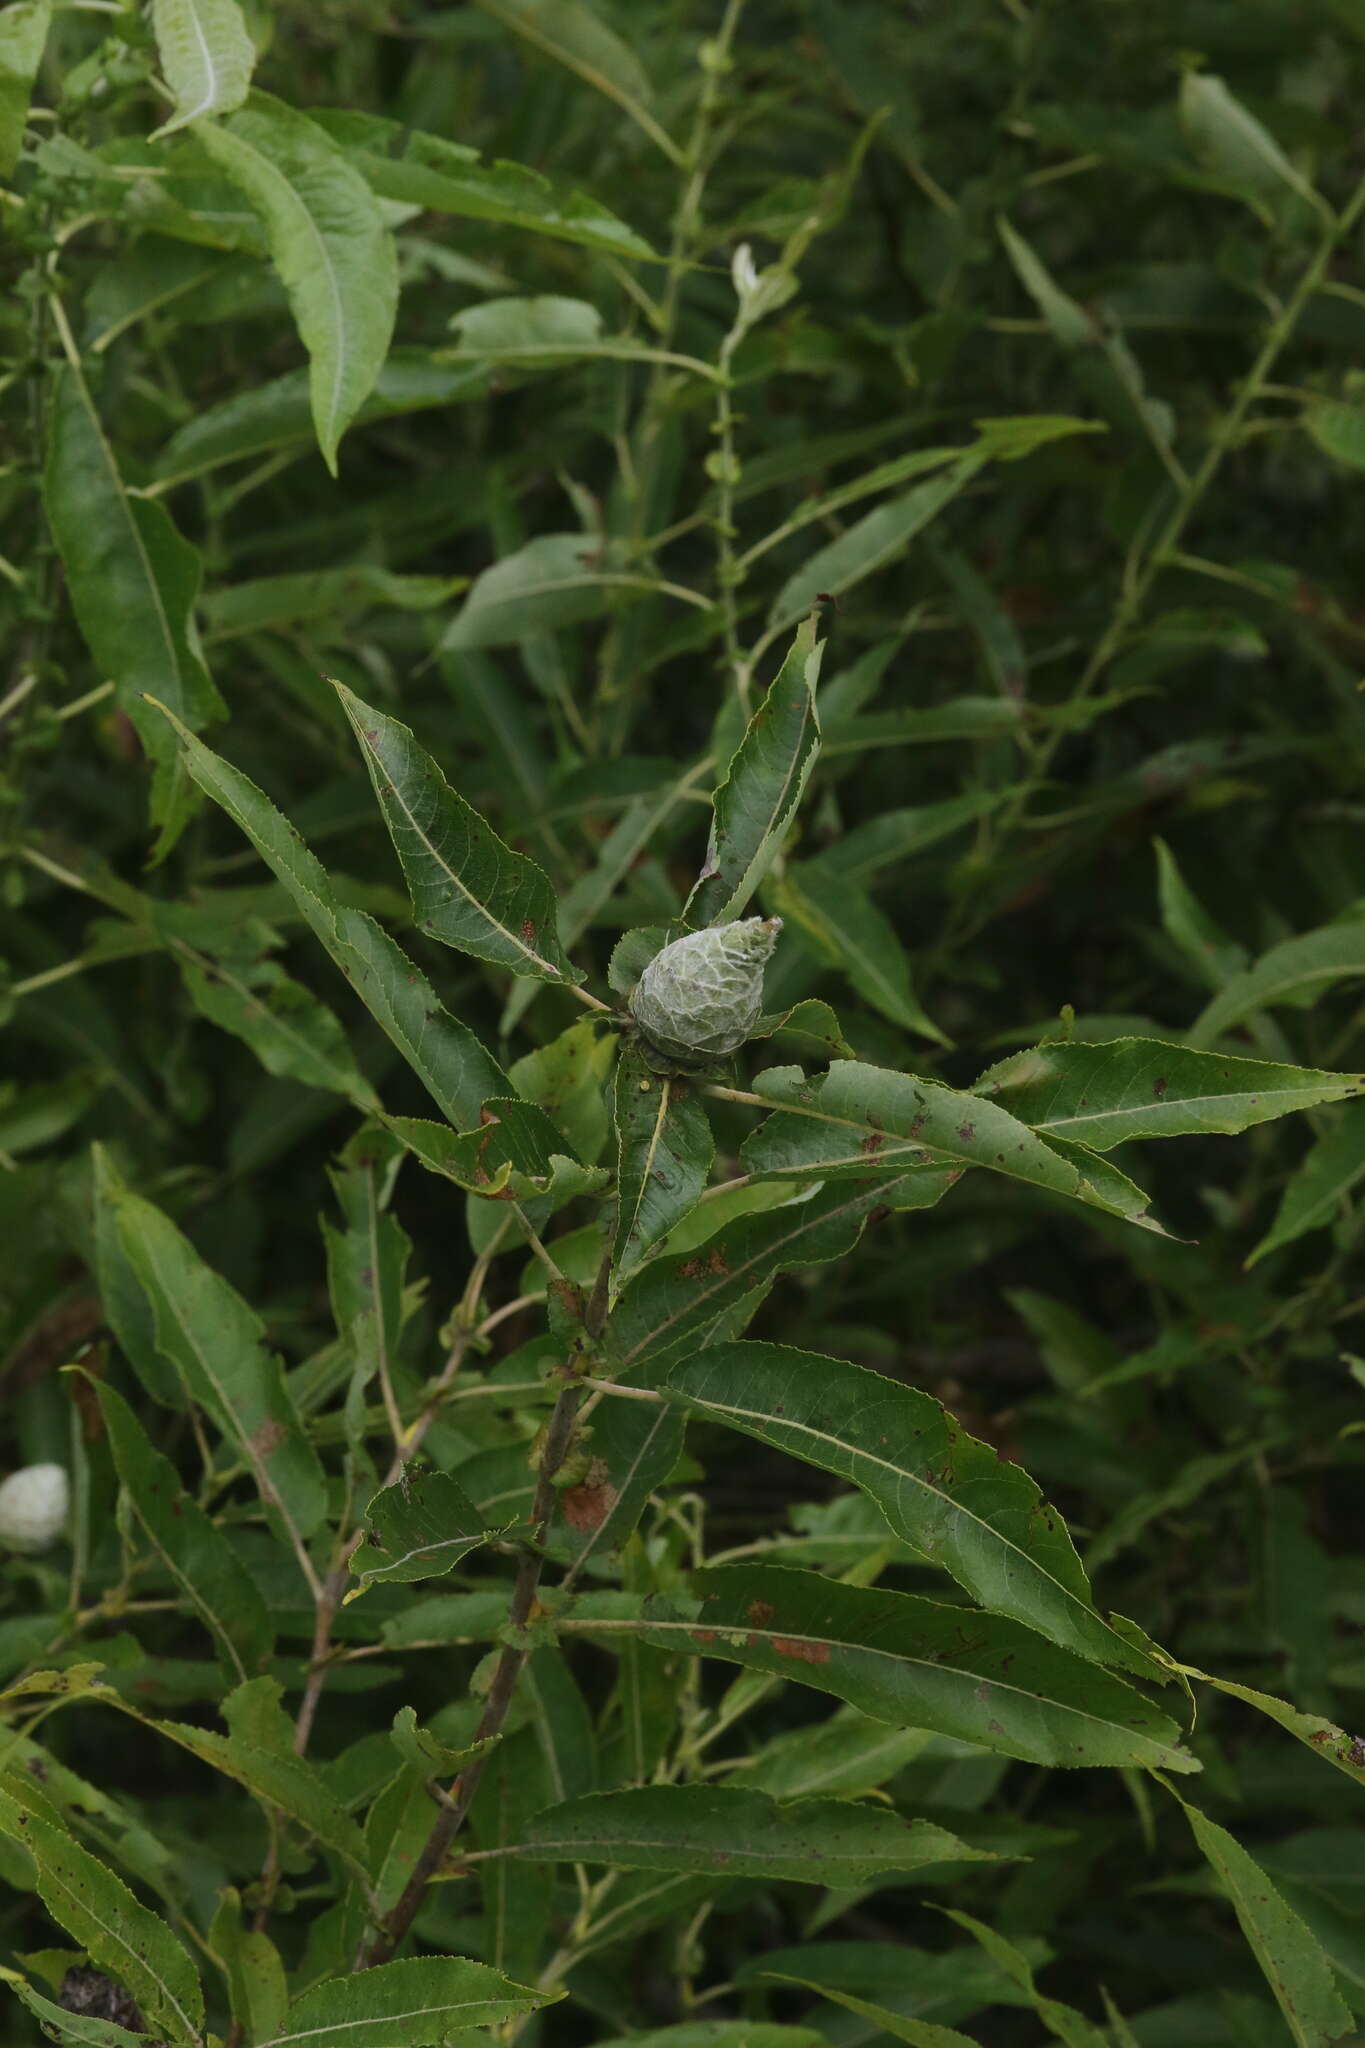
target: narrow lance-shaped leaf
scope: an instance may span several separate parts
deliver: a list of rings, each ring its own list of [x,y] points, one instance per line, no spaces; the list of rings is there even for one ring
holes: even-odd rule
[[[1245,1261],[1249,1268],[1266,1254],[1329,1222],[1339,1213],[1342,1201],[1365,1175],[1365,1104],[1353,1103],[1327,1133],[1312,1146],[1286,1186],[1272,1226]]]
[[[720,1344],[671,1372],[666,1389],[696,1411],[855,1483],[876,1502],[896,1535],[949,1572],[985,1609],[1008,1615],[1083,1656],[1165,1682],[1166,1671],[1119,1636],[1095,1613],[1088,1583],[1064,1523],[1022,1467],[1002,1462],[991,1448],[973,1438],[930,1395],[846,1361],[763,1342]]]
[[[1365,1787],[1365,1742],[1320,1715],[1308,1713],[1277,1697],[1189,1666],[1181,1666],[1182,1675],[1211,1685],[1220,1691],[1245,1703],[1275,1722],[1310,1750],[1360,1785]]]
[[[663,1484],[676,1465],[683,1448],[684,1418],[674,1407],[608,1396],[593,1418],[589,1465],[578,1483],[559,1489],[555,1540],[563,1544],[580,1574],[593,1551],[603,1556],[620,1550],[638,1523],[653,1491]]]
[[[426,1087],[441,1111],[459,1131],[477,1126],[482,1105],[490,1098],[512,1092],[506,1076],[474,1034],[441,1006],[429,984],[396,943],[372,918],[341,903],[328,875],[296,831],[249,779],[202,744],[177,720],[171,717],[190,775],[246,834],[362,1001]]]
[[[219,1893],[219,1904],[209,1930],[209,1947],[223,1963],[228,1982],[233,2016],[249,2040],[279,2031],[285,2023],[288,2004],[287,1978],[279,1951],[266,1933],[243,1927],[240,1893],[230,1885]]]
[[[147,2036],[142,2033],[135,2034],[116,2022],[72,2014],[39,1992],[16,1972],[0,1965],[0,1982],[11,1987],[24,2006],[43,2024],[45,2038],[88,2044],[88,2048],[146,2048]]]
[[[250,1468],[266,1505],[276,1512],[297,1541],[318,1529],[326,1514],[326,1483],[321,1464],[290,1402],[279,1363],[262,1349],[262,1323],[225,1279],[208,1267],[180,1231],[151,1203],[123,1189],[115,1193],[121,1243],[154,1312],[158,1347],[175,1365],[191,1395],[210,1415]]]
[[[614,1095],[617,1142],[617,1214],[612,1249],[613,1263],[618,1280],[624,1277],[659,1239],[695,1206],[705,1187],[714,1155],[714,1141],[708,1117],[696,1087],[681,1078],[656,1074],[633,1046],[618,1058]]]
[[[221,956],[211,961],[175,949],[188,995],[201,1016],[245,1042],[268,1072],[342,1096],[367,1113],[378,1109],[378,1097],[357,1067],[337,1017],[308,990],[290,977],[273,960]]]
[[[653,90],[637,55],[584,0],[477,0],[479,4],[499,22],[560,63],[623,109],[676,165],[683,165],[683,155],[649,109]]]
[[[647,1379],[657,1379],[673,1359],[739,1332],[778,1273],[842,1256],[858,1242],[872,1209],[884,1206],[929,1206],[942,1197],[952,1177],[939,1174],[824,1187],[768,1213],[740,1217],[683,1257],[657,1257],[631,1277],[609,1319],[605,1339],[615,1378],[645,1368]]]
[[[1282,1003],[1299,1006],[1312,1002],[1336,981],[1365,976],[1365,919],[1345,919],[1283,941],[1272,947],[1243,972],[1234,976],[1204,1009],[1187,1034],[1189,1044],[1203,1048],[1262,1008]]]
[[[422,929],[445,943],[521,973],[554,982],[573,978],[570,967],[559,948],[553,891],[546,875],[534,862],[506,847],[477,812],[453,790],[407,727],[372,708],[339,683],[334,685],[360,744],[411,893],[415,918]]]
[[[1263,125],[1234,97],[1221,77],[1188,69],[1182,77],[1179,100],[1180,121],[1192,148],[1216,179],[1243,195],[1264,219],[1267,209],[1259,202],[1282,198],[1289,191],[1318,208],[1323,204],[1310,184],[1295,167]]]
[[[651,1596],[640,1611],[592,1614],[592,1595],[556,1621],[563,1634],[585,1633],[610,1643],[626,1633],[665,1651],[709,1656],[836,1695],[877,1721],[949,1735],[1025,1761],[1070,1767],[1152,1764],[1184,1772],[1199,1767],[1181,1748],[1177,1726],[1124,1680],[1059,1648],[1015,1621],[877,1588],[853,1587],[819,1574],[769,1565],[733,1565],[693,1573],[687,1601]]]
[[[315,1766],[308,1759],[248,1740],[235,1732],[228,1735],[184,1723],[148,1720],[124,1699],[112,1699],[108,1702],[245,1788],[259,1803],[276,1807],[363,1876],[366,1865],[364,1837],[358,1825],[333,1794]]]
[[[819,958],[846,973],[856,990],[892,1023],[942,1044],[950,1042],[926,1014],[914,990],[909,965],[892,923],[860,885],[833,865],[817,859],[788,866],[772,899],[792,929],[797,930]]]
[[[380,1582],[411,1582],[445,1573],[496,1532],[489,1529],[481,1512],[449,1473],[434,1471],[404,1479],[380,1491],[369,1504],[365,1517],[369,1540],[355,1552],[351,1568],[365,1586]]]
[[[222,707],[199,654],[192,619],[201,574],[199,554],[181,537],[161,503],[128,494],[83,375],[67,364],[56,373],[52,395],[44,492],[48,518],[62,559],[73,607],[98,673],[115,681],[117,702],[133,723],[154,765],[151,813],[160,830],[156,854],[168,852],[189,817],[188,787],[171,733],[143,698],[154,695],[191,730],[203,727]]]
[[[997,1104],[925,1079],[851,1061],[834,1061],[824,1077],[808,1077],[796,1067],[771,1069],[756,1077],[755,1092],[783,1107],[782,1118],[762,1127],[744,1147],[751,1171],[816,1172],[824,1155],[845,1164],[862,1154],[873,1161],[891,1141],[910,1141],[921,1150],[905,1153],[905,1164],[977,1166],[1137,1221],[1144,1220],[1145,1199],[1124,1176],[1088,1175],[1083,1148],[1063,1153]],[[810,1136],[802,1136],[802,1119],[809,1125]],[[795,1163],[804,1153],[809,1160],[803,1168]]]
[[[870,2023],[877,2034],[885,2034],[909,2044],[909,2048],[976,2048],[976,2044],[955,2029],[895,2012],[843,1990],[782,1972],[764,1972],[764,1980],[804,1989],[843,2007]]]
[[[576,190],[559,186],[535,170],[514,162],[482,163],[478,150],[367,112],[326,110],[312,116],[343,147],[379,197],[436,212],[489,220],[630,259],[653,255],[648,243],[597,200]]]
[[[592,1794],[551,1807],[532,1818],[517,1852],[525,1858],[587,1862],[625,1868],[696,1872],[855,1887],[894,1870],[914,1870],[937,1864],[992,1860],[987,1852],[972,1849],[946,1830],[922,1820],[907,1822],[893,1810],[834,1800],[779,1802],[762,1792],[725,1786],[657,1785]]]
[[[492,1098],[482,1106],[477,1128],[460,1133],[426,1119],[386,1115],[385,1126],[430,1171],[450,1179],[470,1193],[494,1199],[506,1189],[517,1195],[543,1194],[555,1183],[556,1160],[594,1181],[606,1180],[605,1170],[585,1168],[573,1160],[567,1142],[538,1105],[510,1097]]]
[[[399,293],[394,243],[367,183],[320,127],[299,111],[264,93],[253,92],[245,106],[221,124],[204,122],[196,133],[220,169],[240,188],[261,218],[271,256],[287,291],[297,327],[310,359],[310,395],[317,440],[330,470],[336,474],[338,442],[375,384],[390,344]]]
[[[176,113],[156,134],[163,137],[204,116],[228,113],[241,106],[247,95],[256,54],[237,0],[153,0],[152,18],[162,70],[176,100]]]
[[[1340,1996],[1330,1963],[1312,1930],[1281,1896],[1264,1870],[1227,1831],[1195,1808],[1180,1801],[1200,1849],[1230,1899],[1244,1935],[1283,2014],[1293,2040],[1302,2048],[1335,2048],[1351,2030],[1351,2014]]]
[[[1039,1992],[1035,1984],[1033,1969],[1023,1951],[993,1928],[959,1909],[945,1909],[949,1918],[974,1936],[984,1951],[1020,1989],[1054,2036],[1069,2048],[1110,2048],[1109,2036],[1073,2008]]]
[[[20,0],[0,11],[0,178],[10,179],[21,154],[31,91],[42,57],[52,16],[52,0]]]
[[[992,1068],[973,1085],[973,1093],[1001,1102],[1013,1116],[1041,1135],[1078,1141],[1102,1153],[1127,1140],[1199,1133],[1235,1133],[1285,1114],[1359,1095],[1365,1080],[1359,1074],[1331,1073],[1221,1055],[1147,1039],[1125,1038],[1097,1044],[1071,1042],[1043,1045],[1012,1055]]]
[[[768,623],[775,629],[793,622],[809,609],[822,591],[836,596],[896,558],[910,542],[964,488],[989,457],[984,451],[968,451],[950,470],[875,508],[822,548],[789,579],[772,604]]]
[[[269,1663],[275,1637],[270,1616],[256,1584],[222,1532],[182,1487],[174,1467],[151,1443],[130,1407],[114,1389],[96,1380],[94,1384],[119,1479],[148,1538],[166,1570],[214,1638],[229,1682],[236,1684],[260,1673]]]
[[[8,1792],[0,1792],[0,1827],[11,1840],[24,1842],[37,1865],[39,1894],[57,1922],[88,1953],[94,1963],[124,1984],[147,2018],[175,2047],[197,2048],[204,2019],[204,1996],[193,1960],[160,1914],[143,1905],[118,1877],[41,1811],[22,1804]]]
[[[513,1983],[486,1964],[456,1957],[429,1956],[392,1962],[313,1986],[291,2006],[285,2032],[259,2043],[257,2048],[437,2048],[468,2030],[498,2026],[545,2003],[547,1995]]]
[[[816,644],[814,615],[799,627],[792,648],[750,723],[714,798],[714,813],[705,865],[684,910],[692,924],[717,924],[740,916],[764,876],[795,817],[821,742],[815,695],[824,643]]]

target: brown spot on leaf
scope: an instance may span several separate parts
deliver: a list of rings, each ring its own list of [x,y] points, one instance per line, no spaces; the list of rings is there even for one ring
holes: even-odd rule
[[[263,1459],[269,1458],[286,1441],[288,1434],[287,1426],[278,1420],[267,1420],[258,1426],[248,1441],[253,1454]]]
[[[570,1528],[580,1533],[596,1533],[605,1523],[619,1499],[619,1490],[610,1484],[605,1459],[593,1458],[582,1483],[563,1489],[560,1497],[565,1521]]]
[[[777,1636],[771,1637],[771,1646],[779,1655],[812,1664],[821,1664],[829,1660],[831,1650],[827,1644]]]
[[[748,1620],[757,1627],[765,1626],[775,1618],[775,1609],[770,1602],[760,1599],[754,1599],[746,1609]]]

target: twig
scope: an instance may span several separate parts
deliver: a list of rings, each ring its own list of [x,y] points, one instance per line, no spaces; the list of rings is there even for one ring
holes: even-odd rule
[[[454,1780],[400,1899],[384,1920],[378,1933],[357,1958],[359,1967],[370,1967],[388,1960],[400,1946],[419,1909],[428,1886],[444,1862],[453,1841],[464,1824],[487,1765],[488,1753],[485,1749]],[[520,1561],[509,1612],[509,1630],[519,1636],[530,1616],[540,1584],[544,1562],[542,1546],[555,1504],[554,1478],[569,1448],[581,1396],[581,1384],[575,1380],[561,1390],[547,1428],[532,1509],[530,1539]],[[474,1739],[479,1744],[501,1733],[530,1650],[520,1642],[508,1642],[501,1652]]]

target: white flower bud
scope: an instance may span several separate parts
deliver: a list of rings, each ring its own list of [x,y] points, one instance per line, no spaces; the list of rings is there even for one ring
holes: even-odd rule
[[[41,1463],[22,1468],[0,1483],[0,1547],[34,1555],[47,1549],[65,1533],[70,1492],[66,1468],[54,1463]]]
[[[689,934],[669,944],[648,964],[628,1004],[647,1046],[673,1064],[693,1067],[732,1052],[749,1038],[761,1014],[764,966],[776,943],[782,919],[750,918]]]

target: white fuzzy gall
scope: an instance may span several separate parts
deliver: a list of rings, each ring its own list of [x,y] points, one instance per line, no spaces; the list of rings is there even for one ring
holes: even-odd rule
[[[20,1469],[0,1483],[0,1547],[33,1555],[49,1548],[65,1533],[70,1495],[68,1475],[64,1467],[54,1463],[39,1463]]]

